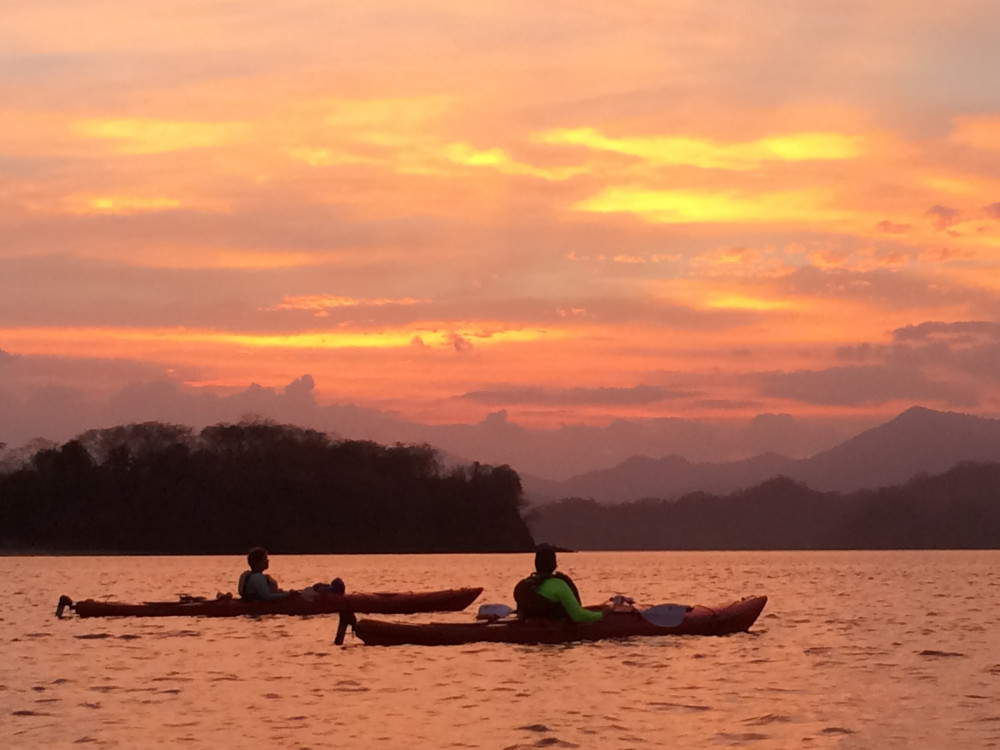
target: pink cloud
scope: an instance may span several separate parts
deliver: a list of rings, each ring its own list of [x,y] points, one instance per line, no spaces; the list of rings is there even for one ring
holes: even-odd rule
[[[958,209],[936,205],[926,211],[924,215],[931,218],[936,228],[940,230],[943,230],[961,221],[962,212]]]

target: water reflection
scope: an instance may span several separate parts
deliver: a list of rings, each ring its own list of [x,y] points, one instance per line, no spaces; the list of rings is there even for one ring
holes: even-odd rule
[[[60,593],[81,598],[104,592],[118,600],[141,600],[232,590],[243,561],[233,558],[0,558],[0,571],[19,593],[0,612],[0,747],[53,747],[78,743],[103,747],[319,747],[345,745],[418,748],[658,747],[667,744],[762,748],[987,747],[1000,741],[1000,647],[995,612],[1000,611],[996,552],[796,553],[584,553],[560,556],[560,564],[579,584],[588,602],[621,592],[648,604],[668,601],[718,603],[750,593],[768,593],[771,602],[751,634],[722,638],[668,638],[551,646],[476,645],[454,648],[366,648],[349,636],[345,648],[332,646],[337,617],[133,620],[55,619],[53,610]],[[285,586],[300,586],[339,574],[353,590],[422,589],[481,584],[486,589],[481,601],[510,602],[512,585],[532,568],[530,555],[275,557],[272,566]],[[407,619],[462,620],[472,616],[468,612],[417,616]]]

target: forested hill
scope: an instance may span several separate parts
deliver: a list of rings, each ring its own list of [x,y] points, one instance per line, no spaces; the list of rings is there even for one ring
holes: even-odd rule
[[[568,499],[536,508],[527,519],[536,538],[576,549],[688,550],[723,549],[1000,549],[1000,464],[967,462],[939,475],[917,477],[904,484],[846,494],[817,491],[785,477],[774,478],[749,489],[722,496],[698,492],[673,500],[644,500],[605,506],[589,499]]]
[[[188,427],[156,423],[136,424],[88,432],[58,447],[40,450],[27,465],[0,472],[0,543],[20,549],[182,554],[232,554],[260,544],[277,553],[360,553],[529,551],[534,543],[520,513],[522,494],[519,476],[511,468],[480,465],[444,469],[436,451],[427,446],[385,446],[370,442],[335,440],[317,431],[264,422],[213,425],[196,434]]]

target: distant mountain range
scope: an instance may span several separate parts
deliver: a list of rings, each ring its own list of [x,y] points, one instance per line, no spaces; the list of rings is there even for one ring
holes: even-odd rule
[[[963,462],[941,474],[917,476],[903,484],[846,493],[815,490],[788,478],[776,477],[750,488],[724,495],[696,492],[671,500],[642,500],[612,505],[586,499],[568,499],[533,507],[526,520],[535,540],[578,550],[697,550],[996,549],[1000,548],[1000,463]]]
[[[646,498],[671,499],[690,492],[702,491],[715,494],[726,494],[757,485],[773,477],[784,476],[820,491],[852,492],[862,489],[901,484],[917,475],[943,473],[962,461],[1000,462],[1000,420],[912,407],[888,422],[860,434],[810,458],[794,459],[771,453],[733,462],[692,462],[675,455],[658,458],[634,456],[612,468],[584,473],[563,481],[547,480],[521,475],[526,497],[535,504],[571,497],[588,498],[607,503],[617,503]]]

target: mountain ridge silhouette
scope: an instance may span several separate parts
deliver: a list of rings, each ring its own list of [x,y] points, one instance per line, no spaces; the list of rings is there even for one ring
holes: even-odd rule
[[[676,455],[660,457],[633,456],[613,467],[584,473],[562,481],[540,479],[526,474],[521,475],[526,497],[533,503],[540,504],[566,497],[590,498],[603,503],[617,503],[646,498],[674,498],[690,492],[728,493],[759,484],[775,476],[784,476],[820,491],[850,492],[903,483],[918,475],[943,472],[964,461],[1000,461],[1000,420],[955,412],[938,411],[914,405],[883,424],[867,430],[809,458],[795,459],[770,452],[738,461],[716,462],[693,462]]]

